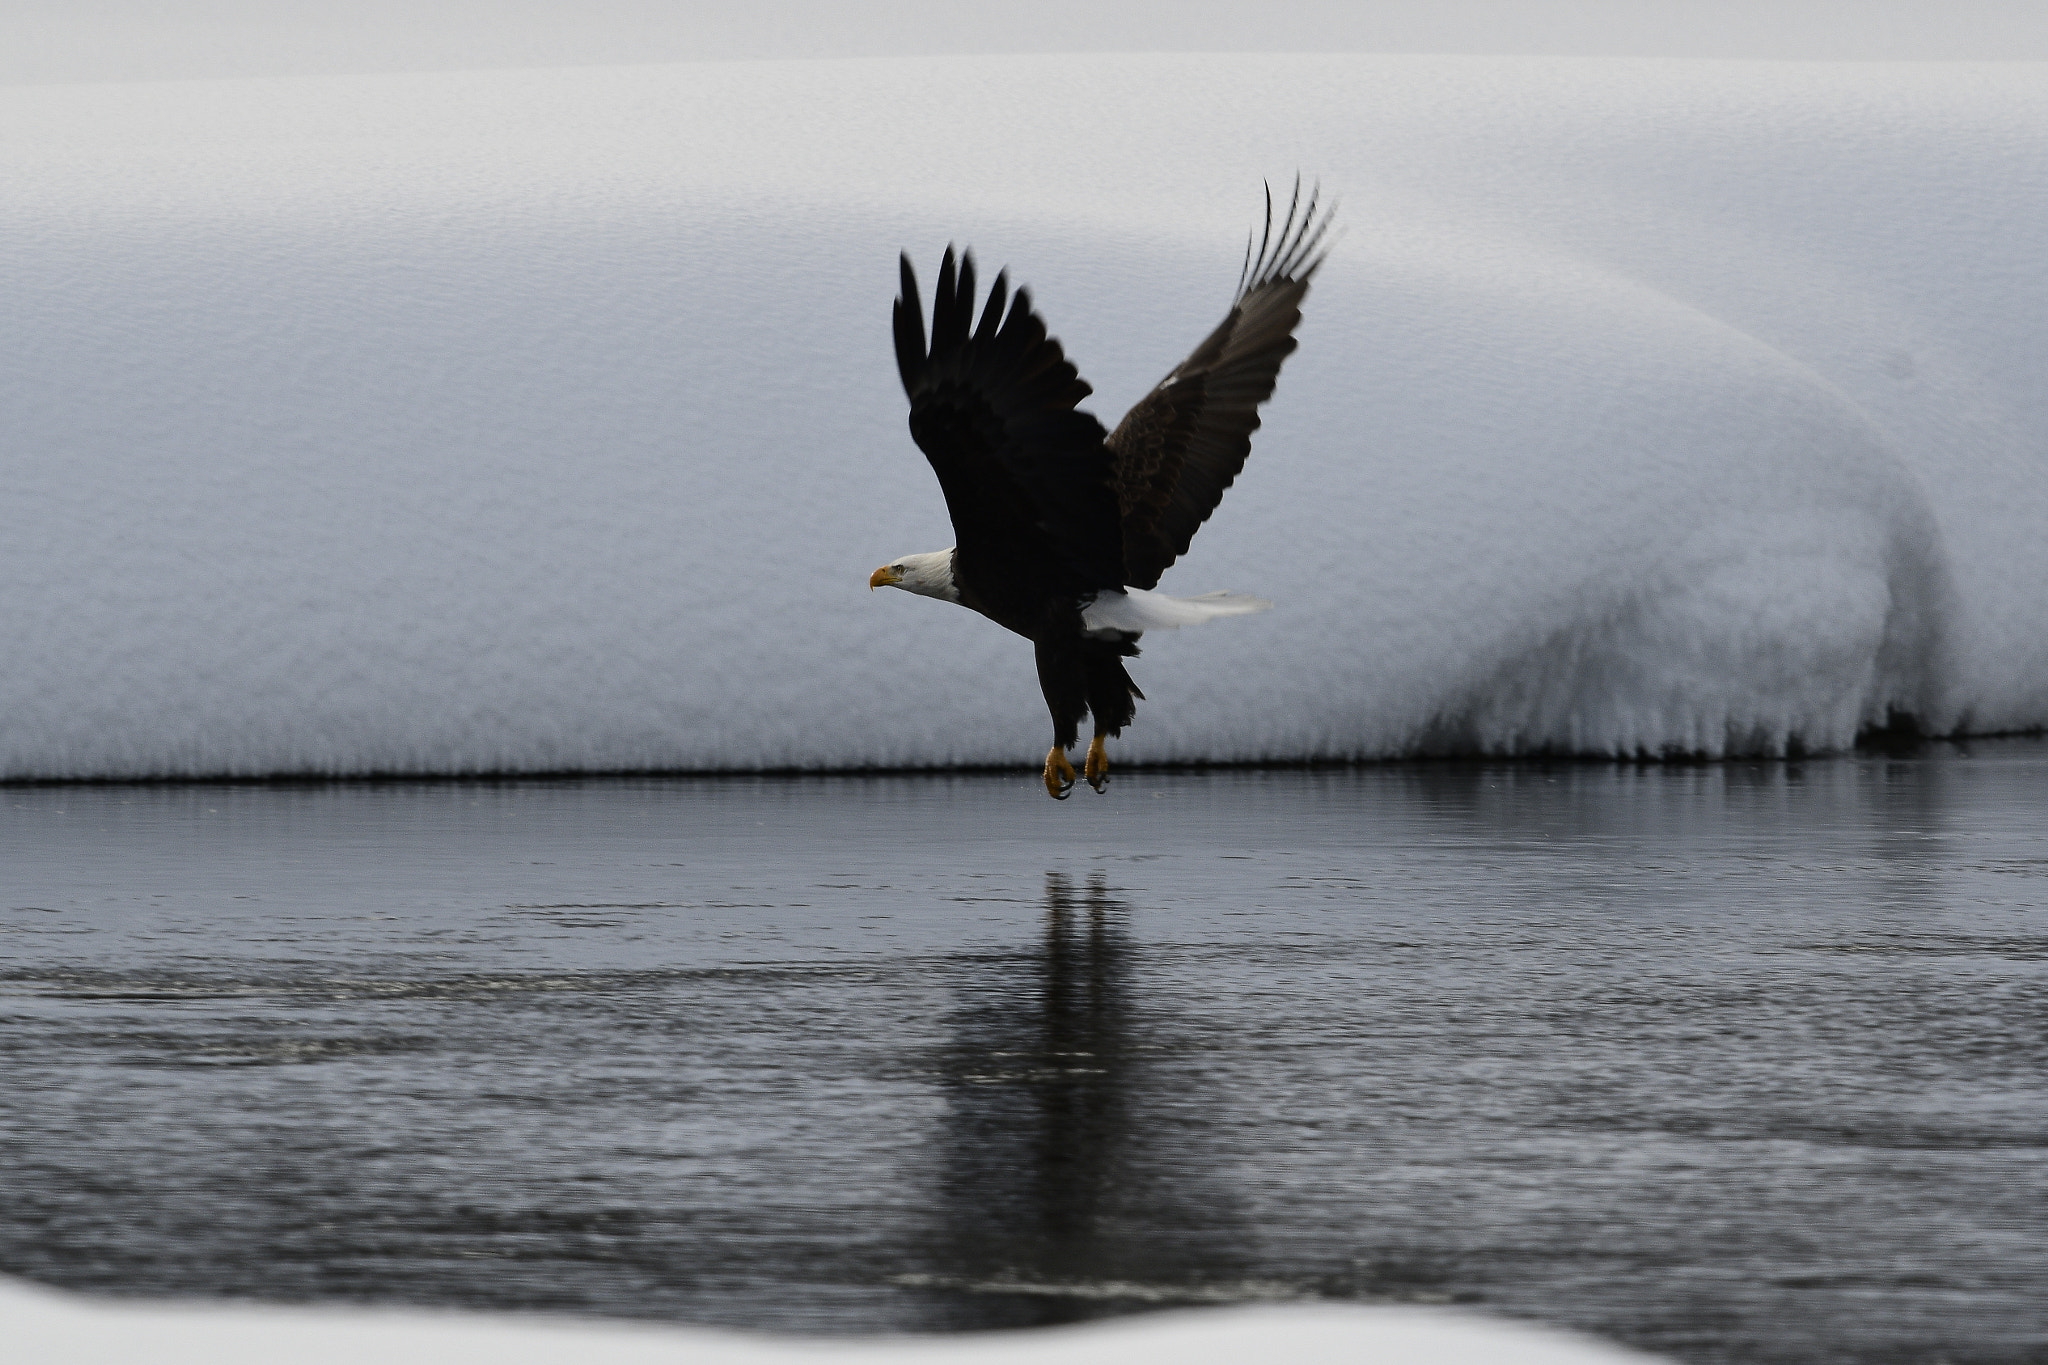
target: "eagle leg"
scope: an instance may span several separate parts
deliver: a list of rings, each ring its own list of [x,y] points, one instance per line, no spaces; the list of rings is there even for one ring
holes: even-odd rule
[[[1098,794],[1106,791],[1109,766],[1107,759],[1103,733],[1098,732],[1092,738],[1086,757],[1084,771],[1089,784]]]
[[[1048,753],[1044,769],[1044,780],[1047,791],[1055,800],[1066,800],[1075,784],[1076,772],[1062,748],[1055,746]]]

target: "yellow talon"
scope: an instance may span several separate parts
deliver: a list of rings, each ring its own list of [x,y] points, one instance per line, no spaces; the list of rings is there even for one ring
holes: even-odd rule
[[[1066,800],[1074,785],[1077,774],[1062,748],[1055,746],[1049,751],[1044,768],[1044,780],[1047,791],[1056,800]]]
[[[1097,733],[1091,740],[1085,762],[1085,776],[1092,788],[1099,793],[1106,791],[1108,767],[1103,735]]]

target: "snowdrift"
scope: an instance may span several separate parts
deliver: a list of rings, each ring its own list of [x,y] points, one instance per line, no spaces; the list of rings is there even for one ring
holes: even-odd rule
[[[1663,1359],[1581,1335],[1462,1311],[1381,1305],[1293,1304],[1159,1313],[1084,1326],[946,1336],[841,1338],[750,1335],[704,1328],[591,1322],[527,1315],[229,1304],[137,1302],[61,1294],[17,1281],[0,1280],[0,1315],[16,1348],[41,1365],[240,1365],[290,1360],[297,1365],[357,1365],[369,1359],[396,1365],[439,1365],[486,1360],[505,1365],[551,1365],[569,1359],[588,1365],[908,1365],[1118,1365],[1136,1357],[1215,1365],[1272,1357],[1306,1362],[1371,1360],[1379,1365],[1463,1365],[1510,1360],[1526,1365],[1651,1365]]]
[[[802,62],[0,89],[0,624],[0,778],[821,767],[1030,762],[1048,733],[1027,644],[958,609],[864,586],[876,563],[952,542],[938,489],[907,435],[887,337],[899,247],[930,271],[949,239],[1029,285],[1111,423],[1222,315],[1264,179],[1319,174],[1343,226],[1245,474],[1162,590],[1255,592],[1275,610],[1148,639],[1134,673],[1150,697],[1119,757],[1162,761],[1372,757],[1441,750],[1710,755],[1836,749],[1897,712],[1938,733],[2048,724],[2048,72],[2037,66],[1827,65],[1431,58],[1168,56]]]

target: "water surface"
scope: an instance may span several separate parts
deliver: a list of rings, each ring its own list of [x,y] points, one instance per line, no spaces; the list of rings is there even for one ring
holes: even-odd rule
[[[0,789],[0,1268],[60,1285],[144,1293],[509,1306],[821,1331],[942,1330],[1052,1322],[1189,1302],[1304,1297],[1461,1303],[1571,1325],[1699,1361],[2025,1361],[2048,1347],[2048,743],[2017,740],[1913,757],[1687,767],[1401,766],[1327,772],[1138,773],[1055,806],[1024,776],[544,783]]]

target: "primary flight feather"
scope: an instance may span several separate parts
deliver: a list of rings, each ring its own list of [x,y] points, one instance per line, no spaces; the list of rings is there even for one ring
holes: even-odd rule
[[[1330,216],[1298,184],[1276,232],[1270,193],[1256,253],[1249,242],[1239,288],[1224,321],[1109,431],[1076,405],[1092,391],[1033,309],[1027,289],[1011,291],[999,272],[975,318],[976,278],[972,254],[945,253],[934,292],[929,339],[915,273],[906,254],[894,314],[895,351],[910,408],[909,431],[936,473],[956,534],[952,549],[903,557],[873,571],[870,587],[890,586],[967,606],[1034,642],[1039,677],[1055,730],[1043,777],[1054,798],[1067,797],[1076,778],[1065,751],[1077,742],[1079,721],[1092,712],[1095,730],[1083,768],[1092,788],[1104,791],[1108,768],[1104,742],[1130,723],[1141,694],[1124,668],[1142,632],[1255,611],[1270,604],[1235,592],[1176,599],[1152,591],[1239,474],[1283,360],[1295,349],[1301,302],[1321,261]]]

